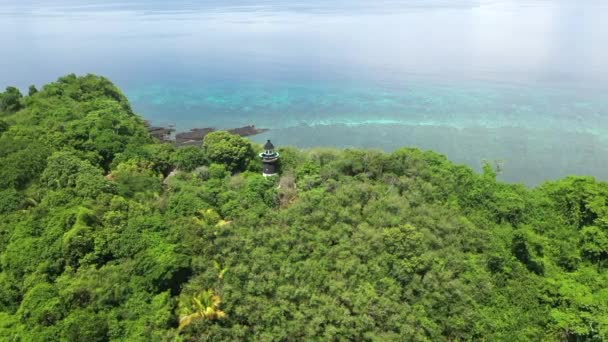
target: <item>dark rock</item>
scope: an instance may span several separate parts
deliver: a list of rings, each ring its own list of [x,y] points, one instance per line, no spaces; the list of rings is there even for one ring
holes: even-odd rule
[[[250,126],[239,127],[241,128],[236,128],[228,130],[229,133],[235,134],[244,137],[256,135],[268,131],[268,129],[261,129],[257,128],[253,125],[248,125]]]
[[[171,137],[175,130],[174,126],[171,125],[168,127],[152,126],[150,122],[146,121],[144,122],[151,136],[160,140],[165,141],[170,141],[172,137]]]
[[[174,127],[165,127],[151,126],[149,122],[145,122],[149,131],[152,136],[164,141],[174,141],[177,146],[192,146],[201,144],[207,134],[208,134],[217,130],[209,127],[205,128],[196,128],[189,130],[191,131],[177,133],[173,139],[173,134],[175,131]],[[235,128],[226,130],[230,133],[244,137],[256,135],[268,131],[268,129],[263,129],[257,128],[253,125],[249,125],[243,127]]]
[[[175,130],[176,129],[161,127],[148,127],[148,132],[149,130],[150,135],[158,139],[163,140],[165,141],[170,140],[171,135]]]
[[[210,133],[216,130],[213,128],[195,128],[187,132],[183,132],[176,134],[176,138],[175,140],[177,145],[182,146],[187,145],[191,145],[202,142],[205,136]]]

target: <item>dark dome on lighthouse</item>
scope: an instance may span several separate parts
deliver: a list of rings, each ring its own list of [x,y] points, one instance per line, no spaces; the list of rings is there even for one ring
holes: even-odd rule
[[[270,140],[267,140],[266,144],[264,145],[264,149],[268,151],[269,150],[274,150],[274,146]]]

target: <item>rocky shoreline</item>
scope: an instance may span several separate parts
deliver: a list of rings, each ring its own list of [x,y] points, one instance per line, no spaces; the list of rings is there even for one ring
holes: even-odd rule
[[[148,122],[146,122],[149,131],[152,136],[160,140],[173,143],[178,146],[183,146],[200,145],[206,135],[217,130],[216,128],[207,127],[203,128],[194,128],[189,131],[176,133],[175,127],[171,126],[167,127],[153,126]],[[266,132],[269,129],[259,128],[251,125],[225,130],[230,133],[244,137],[252,136]]]

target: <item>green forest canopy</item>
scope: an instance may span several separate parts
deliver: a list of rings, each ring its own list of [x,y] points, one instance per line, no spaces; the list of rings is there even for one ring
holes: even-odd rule
[[[589,177],[571,177],[532,188],[498,182],[494,171],[488,165],[480,175],[435,153],[406,148],[391,153],[363,150],[281,148],[281,177],[263,178],[257,154],[262,147],[223,132],[211,133],[200,147],[177,148],[150,138],[142,119],[134,114],[127,99],[112,83],[103,77],[69,75],[24,96],[14,87],[0,95],[0,341],[92,341],[345,340],[372,341],[509,340],[601,341],[608,338],[608,272],[604,268],[608,254],[608,184]]]

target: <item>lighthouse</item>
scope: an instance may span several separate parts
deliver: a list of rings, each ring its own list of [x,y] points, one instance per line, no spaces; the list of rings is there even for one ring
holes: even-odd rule
[[[269,139],[264,146],[265,151],[259,154],[260,158],[262,159],[263,167],[263,176],[268,177],[277,175],[277,162],[279,158],[279,153],[274,150],[274,146]]]

